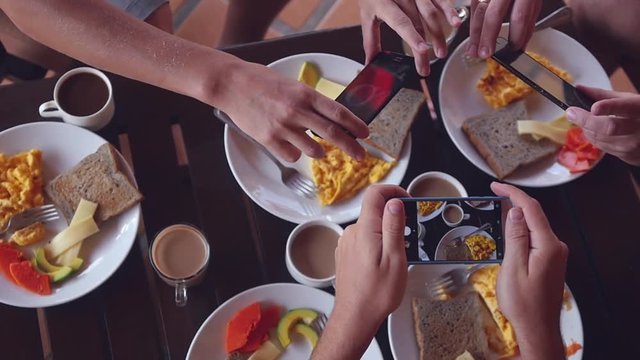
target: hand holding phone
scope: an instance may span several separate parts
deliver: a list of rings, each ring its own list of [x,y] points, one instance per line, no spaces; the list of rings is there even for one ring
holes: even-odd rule
[[[418,76],[414,66],[414,58],[401,54],[389,52],[380,52],[374,58],[355,78],[335,100],[346,107],[367,124],[369,124],[394,96],[406,83],[412,79],[417,79]]]
[[[499,262],[504,257],[504,226],[507,212],[512,207],[508,197],[417,197],[415,198],[402,198],[405,208],[406,225],[405,232],[405,247],[408,263],[445,262]]]

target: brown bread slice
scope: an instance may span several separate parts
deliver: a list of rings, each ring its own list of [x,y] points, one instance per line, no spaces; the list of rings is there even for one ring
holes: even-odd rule
[[[465,351],[469,351],[476,360],[488,359],[493,356],[488,344],[487,332],[498,331],[489,312],[481,298],[476,292],[468,292],[449,300],[443,301],[437,301],[421,298],[412,298],[412,306],[416,338],[420,352],[420,360],[430,360],[434,359],[447,360],[454,360]]]
[[[96,221],[104,221],[123,212],[140,201],[142,196],[125,175],[118,170],[115,150],[108,144],[104,144],[94,153],[84,158],[70,170],[58,176],[46,185],[45,191],[65,217],[69,223],[70,222],[81,198],[98,203],[98,207],[95,216]]]
[[[368,138],[363,140],[368,144],[377,148],[393,158],[398,159],[404,143],[412,124],[424,102],[424,97],[422,93],[418,91],[403,88],[396,94],[372,121],[369,125],[369,129],[370,133]]]
[[[499,179],[505,178],[518,168],[530,164],[555,153],[559,146],[547,139],[537,141],[528,136],[519,136],[517,130],[517,120],[527,119],[526,109],[523,101],[519,101],[508,106],[494,111],[467,119],[461,127],[470,141],[486,161]]]

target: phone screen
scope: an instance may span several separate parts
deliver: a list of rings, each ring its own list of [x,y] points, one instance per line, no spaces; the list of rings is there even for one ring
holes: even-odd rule
[[[355,78],[335,100],[346,107],[358,117],[366,123],[369,124],[380,111],[388,102],[405,84],[409,79],[417,77],[413,58],[405,55],[389,52],[380,52]]]
[[[579,107],[589,111],[594,101],[579,91],[572,85],[546,68],[522,50],[513,49],[505,38],[498,38],[497,45],[499,49],[493,57],[496,61],[508,69],[534,89],[553,102],[564,110],[571,106]]]
[[[406,223],[405,232],[405,246],[408,263],[457,262],[498,262],[504,258],[504,222],[511,203],[507,197],[425,197],[423,198],[402,198],[405,208]]]

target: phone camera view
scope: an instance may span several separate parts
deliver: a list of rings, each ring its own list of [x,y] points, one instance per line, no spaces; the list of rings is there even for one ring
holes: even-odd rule
[[[406,225],[405,232],[405,244],[408,262],[415,263],[438,261],[455,262],[495,262],[503,258],[504,249],[503,232],[503,225],[504,215],[506,210],[501,198],[435,198],[429,201],[413,199],[403,199],[405,206]]]
[[[358,117],[367,123],[371,122],[376,115],[410,78],[416,76],[412,58],[403,55],[386,52],[381,52],[369,63],[335,100],[342,104],[350,110]]]

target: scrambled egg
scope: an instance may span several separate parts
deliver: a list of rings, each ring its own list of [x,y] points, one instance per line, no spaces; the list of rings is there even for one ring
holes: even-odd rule
[[[426,216],[432,213],[437,210],[442,206],[443,202],[431,201],[419,201],[417,204],[419,214],[422,216]]]
[[[44,201],[43,192],[42,165],[42,154],[40,150],[34,149],[11,156],[0,153],[0,227],[4,227],[12,216],[24,210],[37,206],[43,205]],[[41,240],[44,236],[44,226],[40,223],[15,232],[11,239],[19,245],[27,245]]]
[[[316,139],[322,146],[325,152],[325,157],[321,159],[313,159],[311,163],[312,176],[318,190],[318,197],[322,205],[330,205],[353,196],[360,190],[370,184],[376,183],[386,176],[389,171],[395,164],[395,162],[386,162],[367,153],[364,161],[358,161],[352,158],[335,146],[322,139]]]
[[[475,234],[470,236],[465,239],[465,243],[469,249],[471,254],[471,260],[485,260],[490,258],[493,253],[496,249],[495,241],[485,236],[479,234]]]
[[[531,93],[533,89],[506,69],[500,65],[493,59],[487,59],[486,72],[484,76],[478,81],[477,88],[488,104],[494,108],[499,108],[521,99]],[[566,81],[571,82],[571,76],[568,72],[553,65],[549,60],[542,56],[531,52],[526,52],[537,61],[544,65],[548,69]]]
[[[516,340],[515,333],[512,326],[499,309],[496,293],[497,279],[500,267],[497,265],[491,265],[482,268],[473,273],[470,279],[473,289],[480,294],[491,313],[500,331],[500,334],[488,334],[490,348],[502,357],[509,357],[518,354],[518,346]]]

